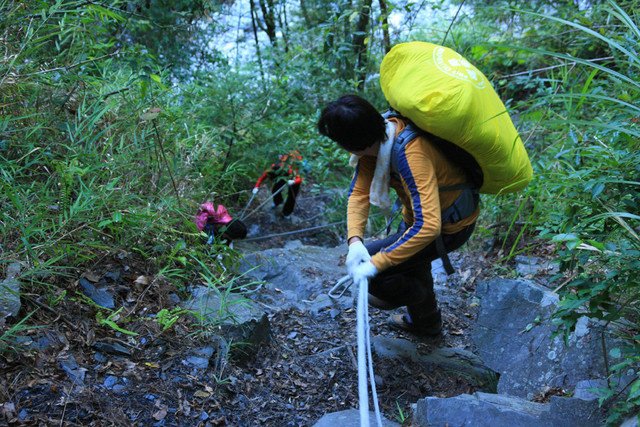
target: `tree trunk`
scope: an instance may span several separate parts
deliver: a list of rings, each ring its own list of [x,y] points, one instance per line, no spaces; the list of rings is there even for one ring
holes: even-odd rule
[[[289,38],[288,29],[288,23],[286,9],[286,1],[282,3],[282,8],[278,14],[278,22],[280,26],[282,33],[282,40],[284,44],[284,51],[288,53],[288,42]]]
[[[388,18],[388,9],[385,0],[379,0],[379,4],[381,12],[382,21],[383,43],[384,52],[387,53],[391,50],[391,44],[389,31]]]
[[[273,47],[277,47],[276,28],[276,24],[274,8],[273,0],[258,0],[263,16],[264,25],[264,29]]]
[[[367,43],[366,38],[367,30],[369,25],[372,0],[363,0],[360,10],[359,16],[353,38],[353,44],[356,61],[354,74],[358,82],[357,86],[360,91],[363,88],[366,71]]]
[[[256,21],[257,19],[255,7],[254,0],[250,0],[250,8],[252,27],[256,48],[256,52],[260,71],[261,79],[264,84],[265,79],[261,55],[258,36],[258,30]]]
[[[307,28],[311,28],[312,24],[311,25],[311,20],[309,14],[306,3],[306,0],[300,0],[300,10],[302,15],[305,22],[305,27]]]

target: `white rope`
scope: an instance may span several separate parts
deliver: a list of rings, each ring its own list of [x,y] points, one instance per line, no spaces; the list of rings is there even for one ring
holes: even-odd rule
[[[382,427],[382,424],[376,389],[371,349],[368,308],[368,281],[366,278],[361,280],[358,284],[359,293],[356,313],[357,321],[358,365],[358,386],[360,417],[360,423],[361,427],[370,427],[369,420],[369,404],[367,384],[367,364],[377,424],[377,426]]]

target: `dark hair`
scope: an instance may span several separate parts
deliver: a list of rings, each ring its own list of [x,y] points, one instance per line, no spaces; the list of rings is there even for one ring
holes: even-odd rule
[[[330,138],[336,142],[342,147],[350,152],[361,151],[385,139],[386,132],[384,119],[372,104],[357,95],[345,95],[328,104],[322,111],[318,124],[318,130],[321,134]]]
[[[222,232],[224,237],[228,238],[230,240],[244,239],[247,235],[247,229],[245,224],[241,220],[235,219],[220,228]]]

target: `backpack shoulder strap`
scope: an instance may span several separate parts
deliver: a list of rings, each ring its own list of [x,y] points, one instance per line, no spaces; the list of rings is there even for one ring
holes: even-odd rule
[[[399,158],[402,152],[404,152],[406,145],[418,136],[424,132],[412,123],[408,122],[406,126],[396,137],[393,144],[391,151],[391,166],[392,172],[399,173],[398,166]]]

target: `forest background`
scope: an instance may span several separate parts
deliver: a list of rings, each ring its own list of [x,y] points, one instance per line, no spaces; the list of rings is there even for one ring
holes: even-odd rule
[[[110,254],[126,251],[139,255],[161,279],[181,290],[196,278],[224,289],[236,280],[230,264],[239,256],[225,246],[214,249],[230,253],[223,261],[212,261],[192,221],[198,204],[211,198],[240,210],[258,174],[278,153],[297,148],[309,162],[307,192],[320,192],[346,186],[351,175],[346,156],[316,132],[315,124],[322,106],[344,93],[357,93],[372,101],[382,112],[387,106],[378,84],[378,67],[386,51],[401,41],[422,40],[450,46],[472,62],[490,78],[514,119],[529,152],[535,171],[534,181],[520,194],[487,198],[476,239],[496,238],[496,272],[509,275],[509,262],[518,254],[552,253],[562,264],[554,280],[562,300],[555,319],[561,333],[571,331],[580,315],[598,318],[623,338],[623,345],[608,349],[609,355],[626,357],[621,365],[609,366],[612,387],[601,390],[603,402],[612,402],[611,423],[640,407],[639,239],[640,131],[639,1],[554,1],[322,0],[166,1],[156,0],[76,1],[0,0],[0,268],[4,274],[10,262],[18,261],[27,267],[21,276],[24,305],[20,318],[0,326],[0,357],[17,351],[11,337],[37,325],[39,313],[56,308],[66,298],[89,304],[69,288],[80,270]],[[102,326],[126,331],[127,315],[92,306]],[[615,389],[615,377],[629,375],[636,379],[623,390]],[[331,218],[344,219],[344,200],[337,197]]]

